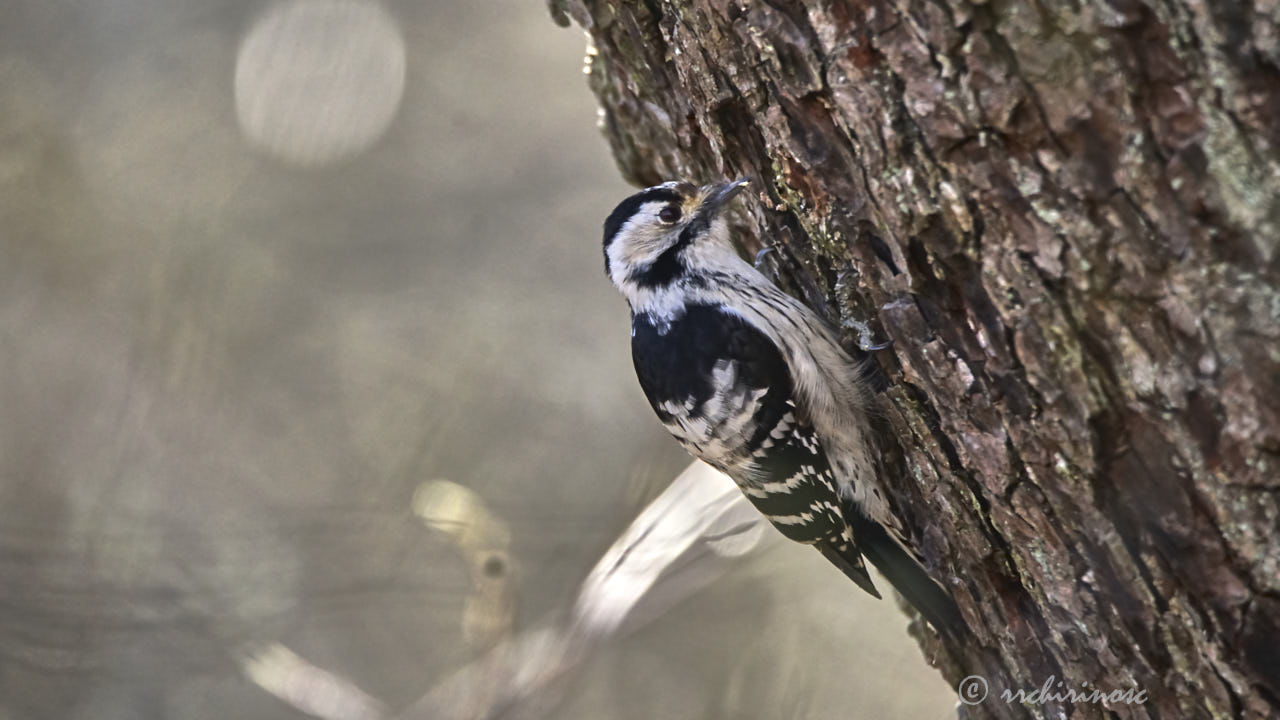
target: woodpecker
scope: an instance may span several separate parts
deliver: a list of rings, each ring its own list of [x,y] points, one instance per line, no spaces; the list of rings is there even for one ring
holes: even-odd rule
[[[939,631],[950,632],[960,624],[960,616],[949,594],[928,576],[904,537],[902,526],[890,509],[878,477],[873,444],[867,420],[869,393],[857,363],[843,349],[834,330],[810,308],[783,292],[739,255],[722,212],[749,182],[742,181],[699,187],[687,182],[669,182],[642,190],[622,201],[603,223],[605,272],[630,305],[633,361],[640,385],[661,422],[689,453],[730,476],[750,501],[787,539],[812,545],[864,590],[879,598],[862,557],[866,556]]]

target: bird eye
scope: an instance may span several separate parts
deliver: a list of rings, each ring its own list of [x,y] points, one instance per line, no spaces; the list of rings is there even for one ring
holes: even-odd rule
[[[663,208],[659,213],[659,218],[665,223],[671,224],[677,222],[681,217],[681,211],[679,207],[672,205],[670,205]]]

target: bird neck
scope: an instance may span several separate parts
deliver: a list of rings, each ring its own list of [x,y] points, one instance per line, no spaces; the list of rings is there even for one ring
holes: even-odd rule
[[[690,305],[717,305],[730,309],[740,307],[753,295],[776,290],[768,279],[735,255],[716,255],[709,263],[706,258],[690,258],[701,262],[691,265],[668,283],[657,286],[645,286],[629,282],[622,288],[634,315],[647,316],[660,330],[681,318]]]

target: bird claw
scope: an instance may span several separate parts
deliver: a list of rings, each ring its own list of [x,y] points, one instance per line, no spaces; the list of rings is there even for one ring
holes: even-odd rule
[[[841,325],[844,329],[855,331],[857,335],[857,346],[864,352],[873,352],[885,349],[892,345],[892,340],[887,340],[882,343],[873,343],[874,333],[868,322],[860,321],[851,316],[851,310],[849,300],[853,290],[850,286],[850,279],[857,279],[857,274],[852,268],[847,268],[838,273],[835,283],[835,288],[842,316]]]
[[[857,335],[857,344],[860,349],[865,352],[873,352],[885,349],[892,345],[892,340],[887,340],[882,343],[872,343],[873,332],[868,324],[851,318],[846,318],[841,324],[846,329],[855,331]]]
[[[777,251],[777,247],[773,245],[763,247],[755,256],[753,265],[758,269],[766,257],[770,254]]]

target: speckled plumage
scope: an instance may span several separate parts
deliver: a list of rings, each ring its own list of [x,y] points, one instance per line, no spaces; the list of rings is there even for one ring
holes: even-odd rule
[[[741,318],[711,305],[691,305],[677,317],[657,322],[645,313],[632,317],[632,352],[638,379],[651,405],[670,433],[691,453],[733,477],[748,498],[785,536],[799,542],[840,549],[851,576],[870,591],[874,590],[841,509],[837,481],[810,423],[800,414],[795,402],[789,369],[780,351],[767,336]]]

